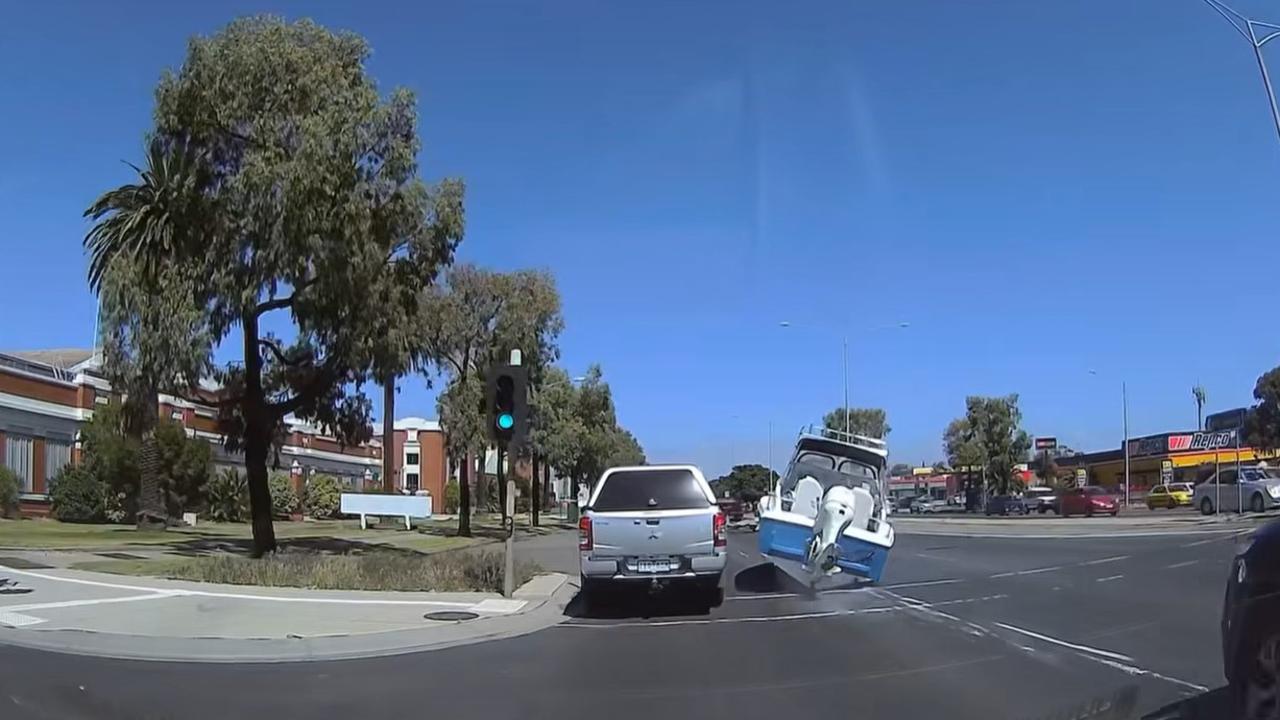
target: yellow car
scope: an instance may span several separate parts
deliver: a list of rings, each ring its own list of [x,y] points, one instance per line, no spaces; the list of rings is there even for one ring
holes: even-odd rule
[[[1167,485],[1158,485],[1152,488],[1146,499],[1146,503],[1149,509],[1153,510],[1159,507],[1173,508],[1191,505],[1193,490],[1192,485],[1187,483],[1176,483]]]

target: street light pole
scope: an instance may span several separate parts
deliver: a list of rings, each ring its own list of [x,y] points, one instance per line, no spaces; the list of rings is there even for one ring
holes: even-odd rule
[[[1254,52],[1268,98],[1271,112],[1278,137],[1280,137],[1280,108],[1278,108],[1275,92],[1271,83],[1262,48],[1266,43],[1280,35],[1280,25],[1249,19],[1237,12],[1218,0],[1204,0],[1210,6],[1239,32],[1250,44]],[[1273,31],[1259,39],[1255,31],[1256,26]]]
[[[1122,380],[1122,398],[1124,462],[1125,498],[1125,505],[1127,511],[1130,501],[1130,463],[1129,438],[1127,416],[1127,384]]]

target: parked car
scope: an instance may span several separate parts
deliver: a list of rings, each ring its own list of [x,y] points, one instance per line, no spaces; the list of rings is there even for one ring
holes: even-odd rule
[[[1023,497],[1028,512],[1037,512],[1041,514],[1051,511],[1057,511],[1056,502],[1056,496],[1053,488],[1040,486],[1026,488]]]
[[[1105,488],[1098,486],[1089,486],[1081,488],[1074,488],[1060,494],[1058,498],[1059,513],[1065,518],[1073,514],[1091,516],[1097,514],[1108,514],[1114,516],[1118,514],[1120,506],[1117,497]]]
[[[936,499],[926,495],[922,495],[913,500],[910,506],[910,512],[917,514],[931,514],[937,512],[946,505],[945,500]]]
[[[1165,485],[1157,485],[1150,490],[1146,499],[1147,507],[1152,510],[1159,508],[1167,508],[1171,509],[1186,506],[1191,506],[1194,489],[1190,483],[1173,483]]]
[[[731,498],[722,498],[717,500],[717,504],[725,514],[729,522],[739,522],[743,520],[744,516],[744,508],[743,503],[739,500]]]
[[[1014,495],[997,495],[989,498],[986,505],[985,514],[989,516],[992,515],[1008,515],[1012,514],[1025,515],[1029,512],[1028,507],[1023,499]]]
[[[1277,660],[1280,656],[1280,596],[1274,589],[1280,586],[1280,523],[1272,523],[1259,528],[1233,560],[1227,583],[1221,620],[1221,636],[1223,667],[1228,683],[1228,695],[1234,707],[1230,717],[1249,718],[1274,716],[1259,709],[1275,707]]]
[[[1254,512],[1261,512],[1274,507],[1280,507],[1280,477],[1271,469],[1263,467],[1243,467],[1238,471],[1233,467],[1224,467],[1209,478],[1195,487],[1191,502],[1205,515],[1212,514],[1215,510],[1240,511],[1242,504]]]
[[[904,497],[897,500],[892,504],[896,512],[910,512],[911,504],[918,498],[914,497]]]
[[[649,586],[677,582],[693,585],[714,604],[720,597],[719,583],[727,558],[727,519],[699,468],[689,465],[656,465],[612,468],[604,472],[591,495],[579,523],[581,591],[588,601],[607,586]]]

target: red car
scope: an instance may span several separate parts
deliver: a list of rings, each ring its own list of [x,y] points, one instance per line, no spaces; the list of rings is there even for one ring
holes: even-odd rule
[[[1096,514],[1107,514],[1114,516],[1118,514],[1120,505],[1117,498],[1106,489],[1098,486],[1083,487],[1061,492],[1058,498],[1059,513],[1064,517],[1073,514],[1082,514],[1088,516]]]

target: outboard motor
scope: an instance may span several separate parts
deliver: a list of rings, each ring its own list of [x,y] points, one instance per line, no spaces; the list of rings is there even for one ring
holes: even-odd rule
[[[806,555],[803,568],[810,573],[815,583],[822,576],[829,576],[841,571],[836,563],[840,556],[839,540],[844,532],[853,522],[856,516],[857,497],[851,489],[843,485],[834,485],[827,489],[822,498],[806,550]]]

